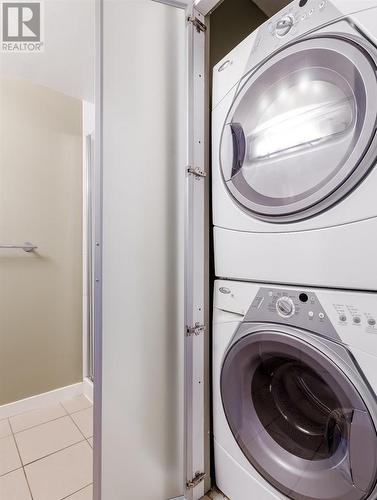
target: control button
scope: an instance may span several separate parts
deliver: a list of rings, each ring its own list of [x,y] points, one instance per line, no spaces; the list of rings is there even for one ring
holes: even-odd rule
[[[361,318],[359,316],[355,316],[353,319],[353,322],[356,324],[360,324],[361,322]]]
[[[325,317],[325,314],[322,312],[319,313],[319,318],[322,319],[326,318]]]
[[[305,303],[307,302],[309,298],[307,294],[305,293],[300,293],[299,298],[301,302]]]
[[[288,297],[282,297],[278,299],[276,303],[276,307],[278,314],[284,317],[288,318],[292,316],[295,312],[295,307],[293,301]]]
[[[319,9],[322,10],[325,6],[325,1],[321,1],[319,5]]]
[[[301,7],[303,7],[307,4],[308,0],[300,0],[299,5]]]
[[[314,9],[310,9],[309,13],[307,14],[310,16],[312,16],[314,12]]]
[[[287,35],[290,32],[294,25],[294,19],[292,15],[288,15],[280,19],[276,24],[276,35],[279,37],[283,37]]]
[[[343,314],[339,316],[339,320],[342,322],[346,322],[347,320],[347,319],[346,315]]]
[[[368,320],[368,324],[371,326],[375,326],[376,324],[376,320],[373,318],[369,318]]]
[[[307,14],[306,13],[302,15],[301,20],[301,21],[305,21],[307,17]]]
[[[309,311],[308,316],[310,317],[308,318],[313,318],[314,316],[314,312],[313,311]]]

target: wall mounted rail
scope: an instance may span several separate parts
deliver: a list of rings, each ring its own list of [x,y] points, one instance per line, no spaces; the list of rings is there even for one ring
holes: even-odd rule
[[[33,251],[37,249],[38,247],[29,242],[25,242],[24,244],[20,245],[4,244],[0,244],[0,249],[21,249],[28,253]]]

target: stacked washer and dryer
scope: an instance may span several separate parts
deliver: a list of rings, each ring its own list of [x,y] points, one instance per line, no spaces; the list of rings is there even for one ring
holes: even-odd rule
[[[213,202],[215,261],[213,348],[213,399],[215,465],[217,486],[232,500],[346,500],[377,499],[377,53],[377,0],[295,0],[240,44],[214,68],[213,111]]]

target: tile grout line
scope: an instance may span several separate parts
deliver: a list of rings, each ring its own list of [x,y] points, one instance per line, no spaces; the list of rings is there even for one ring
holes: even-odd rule
[[[12,433],[12,435],[15,445],[20,460],[21,466],[25,479],[31,498],[31,500],[35,499],[34,498],[26,473],[22,458],[21,456],[17,442],[15,438],[15,435],[13,431],[13,428],[10,422],[10,418],[9,421],[9,422]]]
[[[29,481],[27,476],[26,471],[24,467],[22,467],[23,472],[25,477],[26,483],[28,487],[31,497],[32,500],[34,500],[34,498]]]
[[[19,470],[23,468],[22,463],[21,466],[16,468],[17,469],[13,469],[5,473],[0,475],[0,479],[6,476]]]
[[[11,414],[4,418],[10,419],[18,417],[31,413],[45,409],[57,405],[57,403],[53,403],[47,405],[45,404],[39,407],[37,407],[27,410],[23,411],[19,413],[15,413]],[[0,421],[2,420],[1,418]]]
[[[93,407],[93,402],[92,402],[83,394],[81,395],[88,401],[89,405],[89,406],[82,408],[78,410],[72,411],[70,412],[65,408],[64,403],[63,401],[59,401],[59,403],[63,408],[66,412],[68,414],[72,414],[77,413],[79,412],[87,409]]]
[[[23,411],[19,413],[15,413],[7,416],[7,417],[0,418],[0,422],[3,420],[10,420],[11,418],[18,417],[22,415],[26,415],[26,414],[42,410],[46,408],[51,407],[57,405],[61,405],[66,412],[68,412],[67,411],[64,406],[62,401],[56,401],[58,402],[48,404],[48,405],[45,404],[39,407]],[[90,407],[93,406],[93,402],[91,402],[84,394],[80,394],[82,395],[87,399],[89,403],[89,407],[80,409],[81,410],[76,410],[70,413],[75,413],[79,411],[81,411]],[[76,398],[71,398],[66,401],[71,401],[69,400],[74,399]]]
[[[86,439],[85,437],[79,441],[68,446],[66,446],[53,452],[47,454],[26,464],[24,464],[20,453],[18,447],[17,442],[15,438],[15,434],[20,434],[18,433],[13,433],[13,437],[16,444],[16,446],[21,462],[23,468],[44,459],[69,448],[85,441]],[[62,417],[60,417],[44,423],[33,427],[34,428],[44,425],[50,422],[65,418],[70,415],[65,415]],[[80,434],[82,435],[82,433],[80,430]],[[30,429],[26,429],[25,431],[26,431]]]
[[[8,421],[8,425],[11,431],[11,433],[7,435],[0,437],[0,441],[2,441],[4,439],[8,438],[13,435],[13,431],[11,426],[9,418],[5,418],[0,420],[0,424],[3,421],[7,420]]]
[[[61,402],[57,402],[62,408],[65,413],[65,414],[58,417],[53,418],[44,422],[28,427],[19,431],[14,431],[12,425],[12,424],[10,419],[14,417],[7,417],[8,422],[11,428],[11,430],[14,435],[41,426],[50,422],[58,420],[67,416],[70,416],[71,414],[75,414],[88,409],[92,407],[92,405],[86,408],[83,408],[70,413],[68,412]],[[24,415],[28,413],[29,412],[25,412],[21,414],[18,414],[20,415]],[[36,410],[32,410],[30,411],[34,411]]]
[[[68,499],[69,500],[69,498],[77,493],[81,492],[82,491],[87,488],[93,484],[93,482],[92,482],[88,484],[78,490],[77,490],[74,492],[69,494],[69,495],[62,498],[59,500],[64,500]]]
[[[7,417],[3,419],[7,421],[11,432],[10,436],[5,436],[5,438],[12,437],[18,454],[21,466],[0,476],[2,477],[22,469],[29,492],[32,500],[35,500],[29,482],[26,471],[26,467],[40,461],[45,459],[81,443],[86,442],[92,451],[92,447],[88,440],[94,438],[91,436],[87,438],[73,419],[71,415],[90,409],[92,405],[85,408],[82,408],[71,413],[66,409],[60,400],[57,404],[60,406],[65,414],[42,423],[29,427],[15,433],[11,420],[11,417]],[[16,439],[16,435],[27,431],[67,417],[68,416],[78,430],[83,439],[77,442],[41,457],[24,465]],[[61,499],[62,500],[66,499],[93,484],[92,482],[82,488]],[[24,412],[17,415],[27,414],[29,412]]]
[[[30,465],[34,464],[39,461],[43,460],[54,455],[66,450],[72,447],[82,443],[86,441],[86,439],[81,439],[81,440],[75,443],[71,444],[53,452],[47,454],[24,465],[24,467],[28,467]]]
[[[0,438],[1,439],[3,439],[12,435],[16,436],[17,435],[47,424],[67,417],[68,416],[74,423],[76,427],[78,427],[77,425],[71,416],[82,411],[84,411],[92,407],[90,407],[70,413],[61,405],[66,414],[63,415],[44,422],[26,428],[19,431],[14,431],[11,423],[9,420],[9,424],[11,429],[12,434],[3,438]],[[85,436],[84,437],[85,439],[89,439]],[[81,434],[83,435],[83,434],[79,428]]]
[[[47,424],[51,422],[54,422],[63,418],[66,418],[67,415],[63,415],[59,417],[57,417],[39,424],[37,424],[19,431],[14,432],[14,435],[20,434],[36,428]]]
[[[87,440],[90,439],[86,437],[72,417],[71,414],[68,414],[68,415],[71,419],[74,424],[77,428],[86,441],[89,441]],[[88,442],[89,446],[90,446],[89,442]],[[92,437],[91,435],[90,437]]]

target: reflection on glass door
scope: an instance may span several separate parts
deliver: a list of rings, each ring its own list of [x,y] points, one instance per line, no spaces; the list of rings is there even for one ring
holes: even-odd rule
[[[94,331],[93,327],[94,323],[93,310],[94,312],[93,301],[94,254],[93,225],[93,215],[94,211],[93,202],[93,188],[94,184],[93,165],[93,136],[88,134],[85,138],[86,160],[86,211],[86,222],[87,228],[86,232],[87,264],[87,273],[86,271],[87,285],[86,303],[87,311],[87,347],[85,355],[87,356],[87,376],[92,382],[94,379]]]

